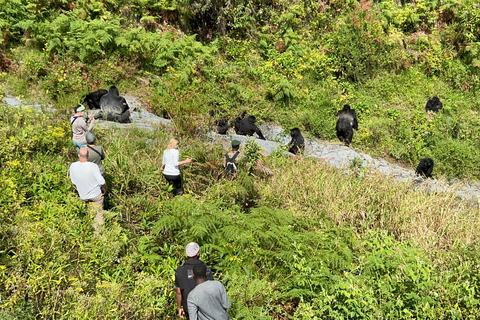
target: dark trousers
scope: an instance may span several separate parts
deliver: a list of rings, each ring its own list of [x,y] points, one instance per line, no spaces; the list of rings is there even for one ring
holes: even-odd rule
[[[164,175],[164,176],[168,182],[174,186],[174,193],[177,195],[181,195],[183,194],[182,183],[182,179],[181,175],[174,176],[170,175]]]

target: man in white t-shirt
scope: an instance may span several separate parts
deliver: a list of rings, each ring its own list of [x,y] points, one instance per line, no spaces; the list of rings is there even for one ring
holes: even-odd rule
[[[88,162],[88,149],[85,147],[81,147],[78,153],[79,161],[72,163],[69,169],[69,175],[71,180],[78,192],[80,198],[88,204],[91,204],[96,215],[93,225],[96,231],[98,227],[103,224],[103,216],[102,211],[103,207],[104,195],[106,191],[106,185],[105,180],[101,174],[98,165],[92,162]]]

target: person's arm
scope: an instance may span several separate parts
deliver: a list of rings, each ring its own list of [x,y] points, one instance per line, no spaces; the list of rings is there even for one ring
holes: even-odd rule
[[[100,187],[102,191],[103,192],[101,193],[105,195],[107,190],[107,186],[106,183],[102,185],[100,186],[102,187]]]
[[[91,115],[88,115],[88,117],[90,120],[90,124],[87,130],[87,131],[91,131],[95,125],[95,123],[96,119]]]
[[[79,118],[76,122],[81,128],[84,132],[92,130],[95,124],[95,120],[91,115],[89,115],[89,118],[92,117],[91,119],[93,118],[91,121],[89,126],[88,127],[85,120],[83,117],[79,117]]]
[[[190,158],[188,158],[182,161],[178,162],[179,167],[180,166],[184,164],[191,163],[192,161],[192,159]]]
[[[189,320],[197,320],[198,318],[198,314],[197,316],[198,311],[198,307],[189,297],[187,300],[188,310],[188,312]]]
[[[93,173],[96,180],[96,181],[102,190],[102,193],[104,189],[106,192],[106,182],[104,178],[101,174],[98,165],[97,165],[92,162],[92,166],[93,165],[96,167]]]
[[[225,310],[230,308],[231,306],[231,302],[229,301],[225,287],[222,284],[222,305]]]
[[[176,289],[176,293],[177,309],[178,316],[181,318],[184,318],[184,313],[185,315],[182,305],[182,297],[181,290],[178,286]]]

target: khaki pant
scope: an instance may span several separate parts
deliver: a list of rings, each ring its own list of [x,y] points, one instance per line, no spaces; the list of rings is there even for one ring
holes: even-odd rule
[[[100,195],[94,198],[87,200],[86,199],[88,213],[95,216],[93,217],[93,221],[92,225],[96,232],[104,223],[103,214],[103,209],[104,195],[101,193]]]

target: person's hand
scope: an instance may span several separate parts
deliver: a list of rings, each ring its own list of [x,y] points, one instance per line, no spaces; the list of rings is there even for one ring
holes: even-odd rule
[[[91,121],[95,121],[95,119],[92,115],[88,115],[88,117]]]
[[[184,318],[185,312],[184,313],[183,307],[180,307],[178,310],[178,315],[180,318]]]
[[[192,158],[187,158],[185,161],[185,163],[191,163],[192,162]]]

